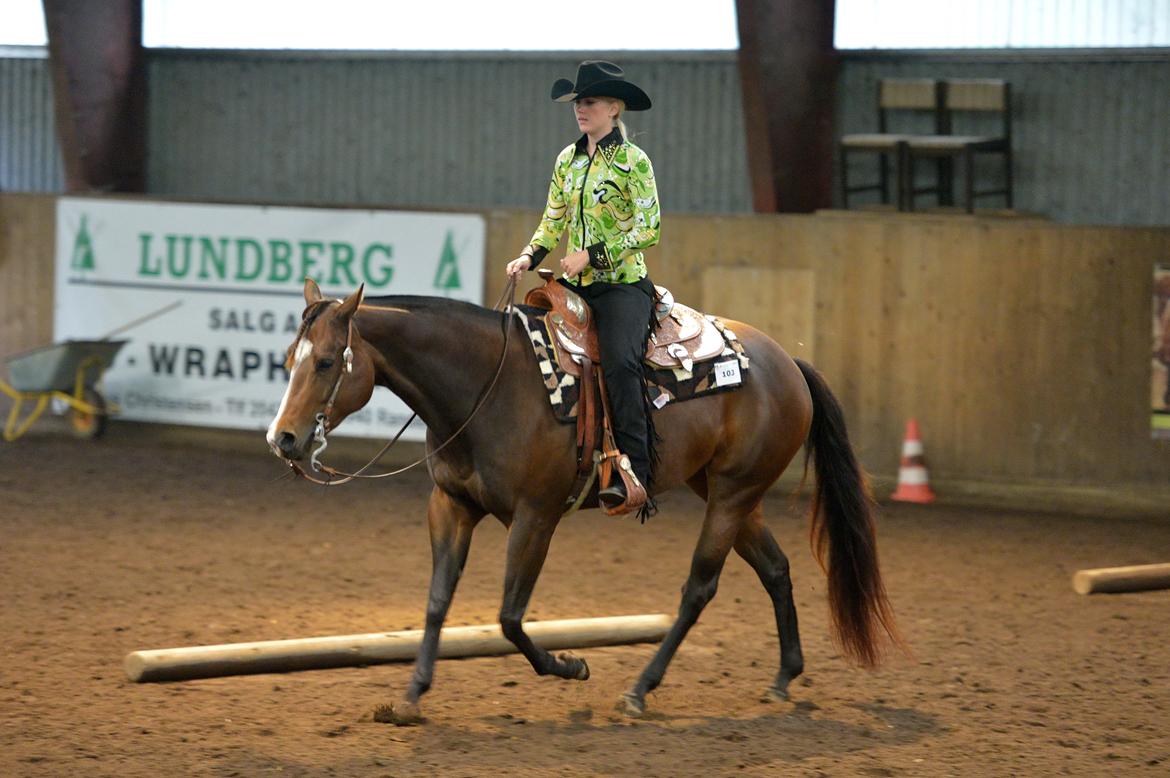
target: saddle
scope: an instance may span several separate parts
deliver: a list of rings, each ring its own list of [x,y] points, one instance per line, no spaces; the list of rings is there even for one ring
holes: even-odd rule
[[[644,360],[653,369],[681,369],[690,373],[694,364],[720,356],[726,342],[717,327],[698,311],[675,301],[669,290],[656,285],[655,315],[657,324],[650,337]],[[591,310],[582,297],[556,281],[552,270],[541,269],[537,271],[546,284],[530,291],[523,302],[527,305],[548,310],[546,317],[549,332],[553,335],[555,357],[561,368],[568,374],[580,377],[585,363],[601,364],[597,333]]]
[[[606,487],[615,472],[626,485],[627,501],[612,508],[602,506],[607,514],[616,515],[640,508],[647,500],[646,491],[633,472],[628,458],[616,448],[609,419],[608,398],[600,368],[600,347],[593,313],[582,297],[556,281],[553,271],[541,268],[538,273],[545,283],[529,292],[524,301],[525,305],[546,310],[545,325],[552,338],[554,358],[562,370],[580,381],[580,396],[577,420],[578,475],[566,507],[568,513],[581,506],[596,479],[601,490]],[[695,310],[675,302],[670,291],[656,286],[655,310],[656,326],[650,337],[644,360],[653,369],[672,368],[690,372],[695,363],[714,358],[722,353],[725,343],[722,335],[713,323]]]

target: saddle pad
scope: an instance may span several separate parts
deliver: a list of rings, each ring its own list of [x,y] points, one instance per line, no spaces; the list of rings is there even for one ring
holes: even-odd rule
[[[678,402],[738,388],[743,382],[721,384],[717,379],[715,367],[735,359],[741,375],[747,371],[749,360],[740,342],[731,331],[725,328],[719,319],[710,318],[723,336],[725,347],[721,354],[714,359],[695,364],[690,372],[680,369],[652,369],[649,365],[645,366],[647,397],[652,406],[659,409],[672,402]],[[551,336],[546,327],[543,317],[547,310],[518,304],[512,310],[525,327],[538,361],[542,377],[555,417],[562,422],[575,422],[580,391],[578,379],[562,371],[554,357]]]

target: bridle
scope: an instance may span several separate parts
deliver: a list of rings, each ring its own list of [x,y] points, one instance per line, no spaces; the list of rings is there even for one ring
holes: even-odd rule
[[[345,376],[352,373],[353,361],[352,338],[353,329],[352,316],[347,322],[346,341],[341,355],[343,364],[333,385],[325,406],[315,416],[316,424],[313,435],[313,440],[321,445],[312,452],[310,461],[314,471],[320,471],[322,466],[317,460],[318,455],[329,445],[325,435],[330,426],[329,419],[342,383]],[[301,342],[320,313],[306,313],[296,338],[289,350],[290,355],[296,352]],[[300,475],[305,475],[302,471],[294,467]],[[323,310],[324,305],[319,309]]]
[[[352,339],[353,331],[353,317],[348,322],[345,346],[341,354],[343,363],[325,406],[315,417],[316,424],[313,435],[313,442],[319,445],[310,453],[310,465],[313,471],[326,474],[326,481],[307,474],[295,461],[288,460],[289,467],[301,478],[323,486],[338,486],[359,478],[376,479],[400,474],[427,461],[451,443],[462,433],[483,407],[495,387],[502,372],[508,351],[516,286],[516,279],[511,277],[494,309],[501,310],[501,304],[507,298],[507,305],[502,309],[507,315],[503,318],[504,334],[504,343],[494,375],[470,414],[452,435],[441,444],[421,458],[403,467],[387,472],[376,474],[364,474],[366,470],[375,465],[400,438],[416,417],[417,413],[412,414],[388,443],[366,464],[353,473],[347,473],[320,463],[319,457],[329,445],[326,436],[331,427],[330,418],[338,394],[345,376],[352,373],[353,361]],[[311,325],[312,319],[308,318],[294,345],[294,349]]]
[[[318,457],[328,446],[326,434],[331,426],[330,418],[336,399],[345,376],[352,373],[353,361],[352,339],[353,321],[351,316],[348,321],[345,346],[342,352],[343,366],[339,371],[325,407],[315,415],[316,424],[312,440],[320,445],[312,451],[310,457],[311,468],[316,472],[320,472],[326,467],[318,461]]]

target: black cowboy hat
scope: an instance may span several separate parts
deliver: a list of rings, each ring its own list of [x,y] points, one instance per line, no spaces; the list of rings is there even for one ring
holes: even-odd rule
[[[568,102],[587,97],[609,97],[619,99],[625,102],[627,110],[634,111],[648,110],[651,106],[651,100],[642,89],[625,79],[624,70],[611,62],[600,60],[592,60],[579,63],[575,83],[563,78],[554,82],[551,92],[552,100],[559,102]]]

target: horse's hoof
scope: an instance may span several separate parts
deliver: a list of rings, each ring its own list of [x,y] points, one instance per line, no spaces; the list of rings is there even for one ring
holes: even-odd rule
[[[590,675],[590,670],[585,660],[570,652],[563,652],[557,655],[557,660],[568,667],[569,672],[566,678],[573,680],[577,680],[584,681],[589,679]]]
[[[380,705],[375,708],[373,715],[373,721],[380,723],[389,723],[398,726],[411,726],[420,724],[424,721],[418,704],[404,701],[396,705]]]
[[[643,700],[632,693],[627,692],[621,695],[615,709],[624,715],[635,718],[641,717],[645,711],[645,705]]]
[[[786,702],[790,700],[788,689],[792,681],[801,674],[801,668],[798,666],[795,670],[782,668],[780,672],[775,679],[773,685],[766,691],[762,701],[767,702]]]

